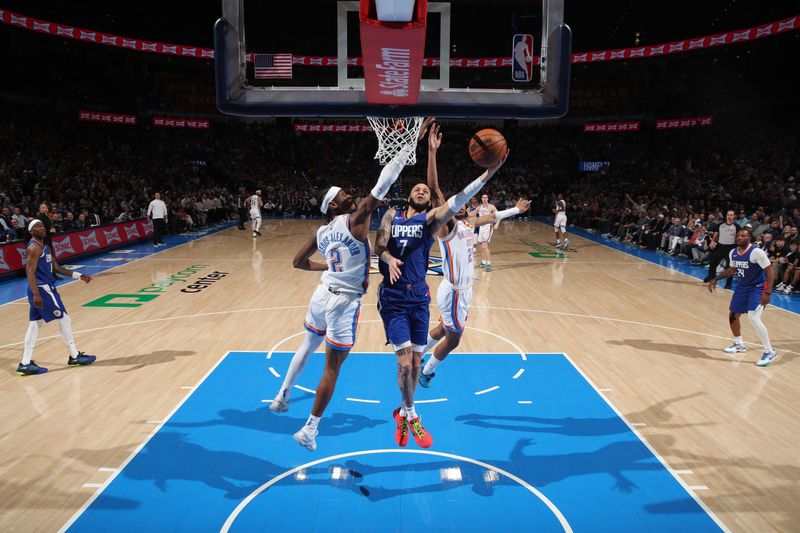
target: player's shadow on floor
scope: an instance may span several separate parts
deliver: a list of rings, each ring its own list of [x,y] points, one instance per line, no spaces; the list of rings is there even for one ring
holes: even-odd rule
[[[263,432],[285,435],[292,435],[300,429],[306,422],[306,418],[296,418],[286,415],[278,415],[270,411],[265,404],[263,407],[249,411],[245,411],[234,409],[224,409],[218,412],[218,418],[199,422],[168,422],[164,427],[168,429],[227,426],[251,429]],[[371,419],[366,416],[346,413],[334,413],[329,416],[326,414],[324,421],[319,428],[319,437],[335,436],[355,433],[387,423],[387,420]],[[293,398],[291,403],[295,404],[297,400]]]
[[[735,362],[736,359],[721,356],[717,357],[711,356],[705,352],[712,349],[701,349],[696,346],[670,343],[656,342],[649,339],[623,339],[605,341],[609,344],[615,346],[627,346],[642,351],[660,352],[696,359],[704,359],[728,363]]]
[[[208,449],[190,440],[185,433],[162,430],[140,451],[121,473],[117,481],[123,484],[114,491],[106,491],[115,494],[127,489],[131,491],[129,497],[144,501],[162,497],[155,495],[138,485],[125,487],[124,483],[132,481],[152,481],[160,493],[167,493],[171,490],[181,491],[188,498],[186,485],[173,489],[170,481],[195,481],[222,492],[227,500],[242,500],[267,481],[290,470],[293,466],[281,466],[264,459],[236,451],[236,445],[226,446],[223,442],[219,450]],[[82,459],[91,455],[103,455],[103,451],[79,449],[65,451],[65,456]],[[108,505],[104,503],[105,495],[92,505],[103,508],[117,508],[114,503]],[[198,496],[201,501],[208,501],[208,497],[199,492]],[[308,474],[318,473],[313,469],[307,469]],[[325,484],[330,484],[330,476]],[[326,467],[319,468],[327,472]],[[141,504],[134,500],[136,506]]]
[[[657,278],[648,278],[648,281],[652,281],[659,282],[677,284],[683,285],[700,286],[705,285],[702,280],[696,279],[679,279]]]
[[[615,416],[607,418],[582,418],[576,417],[550,418],[527,416],[506,416],[490,414],[473,414],[458,415],[455,420],[471,426],[487,429],[494,429],[527,433],[545,433],[581,437],[591,437],[626,433],[631,430],[620,417]],[[678,423],[667,423],[673,416],[669,409],[669,405],[705,394],[701,392],[691,394],[663,400],[658,402],[643,410],[629,413],[624,416],[629,420],[634,422],[646,420],[651,428],[667,429],[671,430],[689,427],[710,426],[712,422]]]
[[[574,477],[597,475],[608,476],[608,489],[622,493],[631,493],[640,488],[625,474],[630,472],[659,471],[664,468],[642,443],[637,440],[615,442],[596,449],[585,451],[560,454],[549,454],[535,450],[536,440],[524,437],[516,443],[507,460],[481,457],[481,461],[516,475],[535,487],[540,488]],[[351,459],[344,464],[351,471],[359,474],[364,478],[358,491],[373,502],[404,495],[415,495],[427,492],[440,492],[468,484],[475,495],[487,497],[494,495],[496,486],[512,486],[521,488],[517,483],[503,475],[487,476],[485,468],[455,460],[448,460],[428,462],[418,461],[405,465],[387,466],[372,466]],[[428,484],[389,489],[384,485],[397,485],[380,474],[431,471],[437,473],[455,467],[460,468],[462,481],[458,483],[440,481]],[[403,473],[403,479],[413,480],[412,476]]]
[[[131,367],[118,371],[121,373],[134,371],[148,366],[172,362],[176,360],[180,357],[188,357],[196,354],[196,351],[166,350],[158,350],[147,354],[143,354],[121,357],[108,357],[98,356],[98,358],[92,366],[99,367]]]

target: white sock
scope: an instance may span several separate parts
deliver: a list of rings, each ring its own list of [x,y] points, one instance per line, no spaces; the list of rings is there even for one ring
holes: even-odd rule
[[[561,243],[560,239],[558,239],[557,238],[556,243],[559,244]]]
[[[748,318],[755,329],[764,347],[764,352],[772,352],[771,344],[768,335],[768,330],[761,319],[761,315],[763,312],[763,307],[759,306],[757,310],[748,312]]]
[[[406,416],[409,420],[412,420],[418,418],[418,415],[416,414],[414,405],[409,406],[405,406],[405,410]]]
[[[29,326],[24,339],[24,349],[21,363],[24,365],[28,365],[31,361],[34,348],[39,331],[39,325],[38,321],[30,321]]]
[[[404,406],[401,405],[399,413],[400,418],[401,417],[407,417],[407,414]]]
[[[739,336],[734,338],[734,342],[737,344],[744,344],[741,336]]]
[[[288,400],[292,388],[303,371],[306,364],[309,358],[320,345],[323,340],[323,336],[314,334],[307,331],[304,339],[300,347],[292,358],[283,383],[281,388],[276,398],[284,401]]]
[[[433,374],[436,368],[442,361],[438,360],[435,356],[432,356],[426,363],[425,367],[423,369],[423,373],[427,376]]]
[[[319,422],[321,417],[317,417],[312,414],[313,415],[310,415],[305,425],[308,429],[312,430],[316,430],[318,427]]]
[[[78,351],[75,344],[71,325],[71,319],[69,315],[65,313],[59,321],[58,319],[59,328],[61,336],[68,348],[71,357],[77,357],[79,352]]]
[[[422,351],[423,355],[428,353],[439,341],[439,340],[433,338],[429,332],[427,339],[427,343]]]

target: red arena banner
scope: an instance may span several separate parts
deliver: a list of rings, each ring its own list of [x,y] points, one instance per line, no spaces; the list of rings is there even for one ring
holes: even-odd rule
[[[114,124],[131,125],[137,125],[137,117],[134,115],[130,115],[110,113],[90,111],[86,110],[78,110],[79,117],[79,121],[98,122]]]
[[[712,116],[704,116],[700,117],[677,118],[671,119],[657,119],[655,126],[657,130],[672,129],[699,127],[709,127],[713,125],[713,121]]]
[[[210,125],[209,120],[186,119],[163,117],[152,117],[152,125],[158,127],[184,128],[197,129],[209,129]]]
[[[716,34],[639,47],[581,52],[572,54],[572,63],[589,63],[654,57],[698,50],[724,45],[741,43],[763,38],[798,29],[798,15],[785,19],[771,22],[758,26]],[[209,48],[148,41],[69,26],[37,19],[17,13],[0,9],[0,22],[16,27],[50,35],[143,52],[213,60],[214,50]],[[488,68],[511,67],[512,57],[490,57],[486,58],[451,58],[450,68]],[[337,66],[337,56],[293,56],[291,64],[301,66]],[[358,57],[348,57],[348,66],[363,66],[362,58]],[[425,67],[440,66],[439,58],[424,58]],[[253,62],[253,51],[246,54],[247,62]],[[536,56],[533,64],[539,64],[540,58]]]
[[[617,122],[595,123],[588,123],[583,125],[583,131],[588,133],[607,132],[617,132],[640,131],[640,121],[631,121],[629,122]]]
[[[153,233],[152,223],[146,219],[140,219],[135,221],[98,226],[83,230],[53,236],[53,249],[57,259],[62,260],[75,256],[100,251],[107,248],[150,237]],[[25,267],[26,241],[19,241],[0,245],[0,276],[16,272],[23,272]]]
[[[294,126],[294,132],[332,133],[359,133],[372,132],[373,130],[369,124],[335,124],[313,123],[296,123]]]

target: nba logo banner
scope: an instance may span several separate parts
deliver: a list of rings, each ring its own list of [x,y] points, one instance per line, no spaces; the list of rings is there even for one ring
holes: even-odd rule
[[[516,82],[531,82],[533,71],[533,36],[530,34],[515,34],[513,38],[512,55],[512,80]]]

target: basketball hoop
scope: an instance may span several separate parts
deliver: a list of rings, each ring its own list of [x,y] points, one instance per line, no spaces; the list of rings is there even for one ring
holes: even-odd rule
[[[403,147],[412,146],[406,165],[412,165],[416,163],[416,147],[421,126],[423,122],[423,117],[400,117],[386,118],[367,116],[369,122],[378,139],[378,149],[374,158],[378,160],[381,165],[386,165],[398,154]]]

